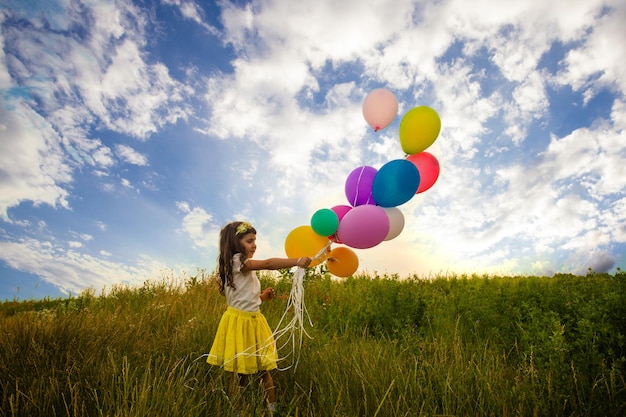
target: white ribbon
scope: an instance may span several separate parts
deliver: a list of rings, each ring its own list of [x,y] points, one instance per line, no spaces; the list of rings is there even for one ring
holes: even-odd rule
[[[298,267],[293,276],[293,281],[292,286],[285,310],[273,334],[274,339],[276,342],[283,337],[287,337],[283,343],[278,349],[278,352],[291,343],[291,352],[281,360],[293,355],[293,359],[291,365],[278,369],[286,370],[292,367],[296,368],[299,361],[300,352],[305,334],[308,338],[312,338],[305,329],[305,317],[311,327],[314,326],[312,322],[304,301],[304,284],[305,268]],[[318,260],[324,256],[332,242],[329,240],[328,244],[323,247],[312,259],[314,261]],[[294,316],[287,322],[283,324],[292,308]]]

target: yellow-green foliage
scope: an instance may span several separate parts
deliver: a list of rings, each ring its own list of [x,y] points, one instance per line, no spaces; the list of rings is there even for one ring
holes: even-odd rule
[[[304,340],[297,368],[273,372],[283,416],[626,416],[626,274],[619,270],[615,275],[590,273],[586,276],[522,277],[453,276],[431,279],[360,276],[336,281],[322,271],[310,271],[305,281],[305,301],[314,326],[306,329],[313,338]],[[232,416],[232,407],[225,393],[228,380],[220,369],[207,365],[203,356],[209,349],[225,304],[210,275],[200,270],[195,277],[147,282],[137,289],[118,285],[99,297],[88,291],[65,299],[1,303],[0,308],[0,416]],[[276,325],[284,311],[291,282],[287,270],[278,275],[263,274],[262,284],[274,286],[279,297],[261,307],[271,325]],[[261,391],[254,382],[240,395],[247,400],[243,415],[265,415]]]

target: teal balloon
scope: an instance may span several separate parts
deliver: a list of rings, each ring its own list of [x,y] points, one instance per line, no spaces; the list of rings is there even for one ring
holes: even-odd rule
[[[388,162],[379,169],[374,179],[372,187],[372,195],[377,204],[382,207],[395,207],[405,203],[411,199],[416,193],[420,183],[420,176],[419,171],[413,163],[405,159],[392,160]]]
[[[339,220],[337,214],[333,210],[324,208],[319,210],[314,213],[311,219],[311,226],[314,232],[322,236],[330,236],[334,234],[337,230],[339,225]]]

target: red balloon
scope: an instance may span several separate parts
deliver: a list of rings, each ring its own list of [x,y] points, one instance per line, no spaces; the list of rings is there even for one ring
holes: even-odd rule
[[[420,182],[416,194],[422,193],[432,187],[437,180],[440,172],[440,166],[438,161],[435,156],[427,152],[423,152],[410,155],[406,158],[416,166],[420,174]]]

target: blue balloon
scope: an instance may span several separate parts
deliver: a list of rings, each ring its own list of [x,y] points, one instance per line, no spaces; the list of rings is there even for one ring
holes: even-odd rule
[[[392,160],[388,162],[379,169],[374,179],[372,187],[372,195],[377,204],[382,207],[394,207],[402,204],[408,201],[416,194],[420,181],[420,175],[416,166],[411,162],[405,159]]]

